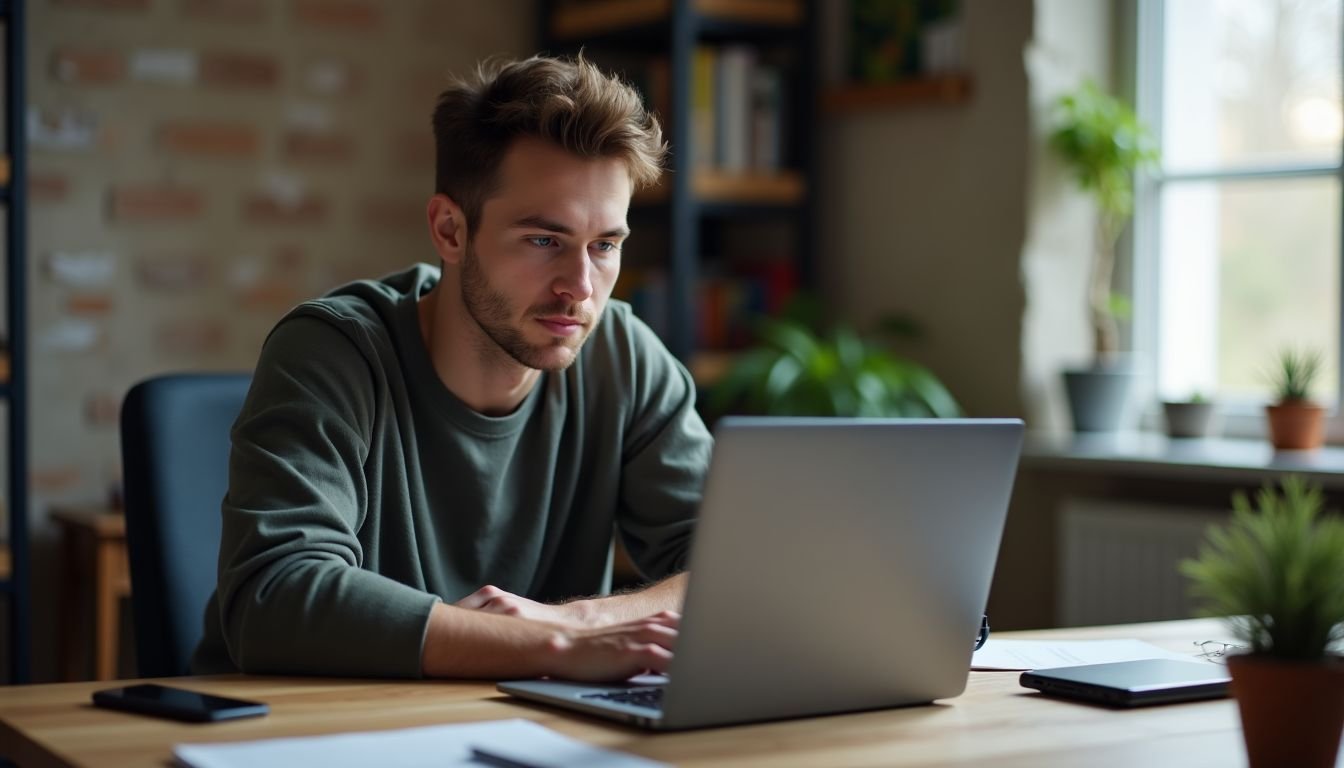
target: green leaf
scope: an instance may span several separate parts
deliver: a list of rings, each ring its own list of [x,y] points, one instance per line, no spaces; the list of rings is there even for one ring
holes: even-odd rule
[[[1073,92],[1062,96],[1055,102],[1056,122],[1048,143],[1073,170],[1081,188],[1094,194],[1104,213],[1119,219],[1127,218],[1132,210],[1132,184],[1135,171],[1156,163],[1158,156],[1157,144],[1150,131],[1125,104],[1103,92],[1089,79]]]
[[[1309,349],[1296,350],[1290,347],[1279,352],[1277,371],[1270,377],[1278,402],[1293,400],[1306,400],[1310,398],[1311,391],[1322,369],[1323,358],[1319,350]]]
[[[791,322],[781,320],[768,323],[761,329],[761,336],[764,341],[782,352],[792,356],[799,362],[807,362],[816,355],[819,345],[816,339],[803,327]]]
[[[718,414],[742,409],[761,414],[835,416],[954,416],[961,413],[953,397],[930,371],[864,338],[852,328],[839,323],[824,334],[790,317],[765,318],[757,324],[759,344],[739,357],[710,393],[709,405]],[[795,302],[795,314],[809,314],[815,305],[808,302]]]
[[[865,345],[854,331],[846,327],[840,326],[833,331],[833,341],[836,358],[840,368],[852,372],[859,371],[863,363],[866,352]]]

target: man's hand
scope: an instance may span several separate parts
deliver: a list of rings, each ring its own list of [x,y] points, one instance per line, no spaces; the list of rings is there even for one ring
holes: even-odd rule
[[[512,679],[547,676],[584,681],[618,681],[649,670],[665,672],[673,655],[680,616],[668,610],[635,620],[602,627],[588,628],[553,624],[439,603],[433,607],[422,653],[422,671],[429,677]]]
[[[554,653],[551,676],[564,679],[591,682],[619,681],[648,671],[665,672],[671,661],[678,633],[679,613],[664,611],[641,619],[614,625],[559,634],[552,640],[551,649]]]
[[[564,604],[544,604],[519,596],[489,584],[453,604],[457,607],[522,618],[557,625],[568,628],[582,628],[595,626],[577,602]]]

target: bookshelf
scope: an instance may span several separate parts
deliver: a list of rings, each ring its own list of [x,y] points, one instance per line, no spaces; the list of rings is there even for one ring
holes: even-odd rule
[[[657,187],[638,192],[632,202],[632,227],[638,232],[665,229],[666,258],[651,270],[658,277],[627,294],[632,278],[616,294],[630,301],[704,387],[723,374],[744,337],[747,315],[777,309],[793,290],[812,285],[817,215],[812,181],[816,178],[817,32],[815,0],[551,0],[542,3],[541,49],[553,54],[572,55],[580,51],[606,69],[618,72],[642,89],[663,125],[671,150],[664,179]],[[759,254],[744,256],[724,231],[763,223],[781,233],[789,247],[767,255],[770,264],[761,267]],[[623,271],[649,270],[627,259]],[[640,301],[649,292],[657,299]]]
[[[30,676],[30,565],[28,528],[27,399],[27,326],[26,313],[27,213],[26,198],[27,180],[25,63],[25,0],[0,1],[0,21],[4,26],[4,38],[5,178],[1,187],[5,228],[5,283],[6,311],[4,365],[6,375],[0,383],[0,397],[8,406],[5,416],[8,486],[3,510],[8,523],[8,538],[0,564],[0,592],[8,598],[10,684],[27,683]]]
[[[640,27],[661,27],[684,6],[704,25],[740,23],[746,25],[797,27],[804,21],[804,3],[797,0],[683,0],[578,0],[565,3],[553,3],[547,16],[548,31],[546,36],[553,41],[571,41],[626,34]]]
[[[827,88],[821,99],[826,111],[834,113],[871,109],[963,104],[970,99],[972,88],[970,76],[963,74],[950,74],[906,79],[888,83],[843,85]]]
[[[806,186],[801,174],[785,170],[772,174],[730,174],[712,171],[696,171],[691,182],[694,197],[702,204],[719,203],[749,205],[797,205],[805,198]],[[639,191],[632,201],[632,205],[655,205],[668,203],[670,188],[665,182],[655,187]]]

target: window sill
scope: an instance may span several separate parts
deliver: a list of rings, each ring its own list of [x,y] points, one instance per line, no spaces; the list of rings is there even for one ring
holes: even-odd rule
[[[1330,446],[1314,451],[1277,451],[1265,440],[1228,438],[1172,439],[1154,432],[1127,432],[1123,433],[1029,434],[1023,452],[1022,469],[1115,474],[1142,477],[1257,484],[1278,479],[1288,473],[1298,474],[1327,488],[1344,489],[1344,447]]]

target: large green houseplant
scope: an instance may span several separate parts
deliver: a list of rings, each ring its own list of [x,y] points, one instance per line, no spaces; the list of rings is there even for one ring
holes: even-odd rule
[[[1089,81],[1059,98],[1055,105],[1055,121],[1048,144],[1073,173],[1080,188],[1094,197],[1098,211],[1087,294],[1087,310],[1093,338],[1093,359],[1090,367],[1064,373],[1075,427],[1081,431],[1110,431],[1119,427],[1133,376],[1118,358],[1119,342],[1118,316],[1128,312],[1128,303],[1112,290],[1117,241],[1133,210],[1134,173],[1157,162],[1158,154],[1152,134],[1130,108]]]
[[[709,407],[716,414],[738,411],[767,415],[847,416],[859,417],[952,417],[961,414],[955,399],[932,372],[917,363],[894,355],[884,346],[839,323],[822,332],[816,314],[801,303],[783,317],[762,319],[758,329],[758,344],[741,355],[710,393]],[[908,324],[888,323],[888,328],[902,326],[908,330]]]
[[[1205,615],[1225,617],[1246,653],[1227,656],[1233,694],[1238,702],[1251,767],[1277,765],[1334,767],[1344,721],[1344,660],[1334,649],[1344,635],[1344,518],[1323,514],[1323,492],[1296,476],[1283,480],[1281,494],[1268,487],[1258,492],[1254,505],[1244,493],[1235,494],[1233,517],[1229,525],[1212,529],[1197,558],[1181,563],[1182,572],[1192,581],[1192,595],[1203,602]]]

